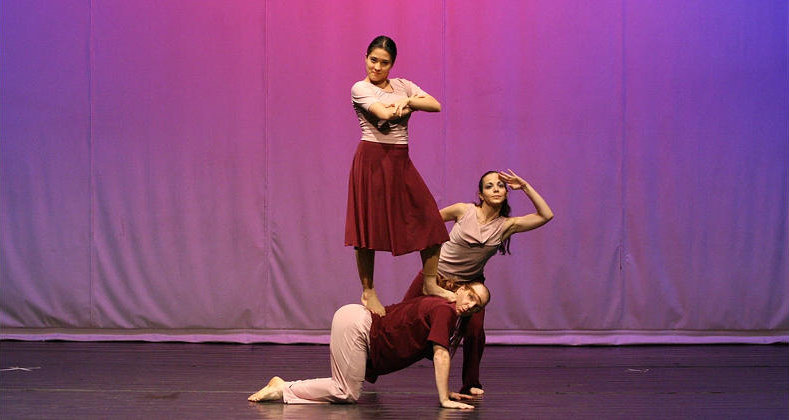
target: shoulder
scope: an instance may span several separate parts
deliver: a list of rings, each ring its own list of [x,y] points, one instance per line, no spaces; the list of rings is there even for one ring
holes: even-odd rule
[[[370,83],[366,81],[362,80],[353,84],[351,90],[352,95],[359,96],[374,93],[374,86]]]
[[[472,209],[473,209],[474,205],[473,203],[469,203],[459,202],[442,208],[440,212],[442,217],[445,221],[454,220],[458,220]]]
[[[455,312],[455,304],[446,300],[442,297],[436,296],[425,296],[423,302],[424,307],[426,311],[434,316],[452,316]]]
[[[450,330],[456,321],[458,315],[457,315],[455,303],[448,301],[442,297],[436,297],[438,300],[432,303],[432,305],[427,312],[426,320],[431,330],[441,331],[446,330]]]
[[[409,80],[404,78],[391,78],[389,82],[401,84],[402,85],[407,85],[412,84],[414,83]]]
[[[402,78],[392,78],[391,77],[390,82],[395,82],[403,85],[412,86],[416,86],[418,85],[414,82],[408,79]]]
[[[422,89],[415,83],[407,79],[403,78],[395,78],[390,80],[394,86],[399,86],[402,90],[406,91],[409,96],[412,95],[417,94],[422,92]]]
[[[473,214],[476,208],[477,207],[475,203],[458,203],[459,207],[459,211],[461,212],[460,216],[461,218],[466,216],[470,214]]]

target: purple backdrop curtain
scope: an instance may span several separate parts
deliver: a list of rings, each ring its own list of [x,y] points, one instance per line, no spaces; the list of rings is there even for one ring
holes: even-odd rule
[[[474,199],[478,176],[490,169],[512,168],[532,183],[552,206],[557,217],[542,229],[514,236],[511,256],[494,256],[486,271],[493,298],[486,322],[490,343],[772,342],[789,340],[789,116],[789,9],[786,1],[423,1],[371,4],[352,1],[62,1],[0,2],[2,101],[0,135],[0,338],[40,338],[325,342],[334,309],[359,299],[360,291],[352,250],[343,246],[347,175],[360,132],[350,105],[350,85],[364,76],[363,52],[374,35],[390,34],[401,49],[392,76],[409,78],[443,102],[440,114],[417,113],[411,120],[411,156],[441,206]],[[394,258],[379,252],[376,262],[376,287],[385,303],[398,302],[420,266],[418,254]],[[515,214],[533,211],[526,198],[514,191],[511,200]]]

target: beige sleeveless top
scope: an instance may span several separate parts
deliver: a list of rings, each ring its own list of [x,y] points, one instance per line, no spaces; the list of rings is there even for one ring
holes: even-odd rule
[[[483,225],[479,224],[476,215],[476,206],[472,203],[468,203],[466,211],[463,215],[453,226],[450,233],[450,239],[442,245],[438,266],[438,272],[445,276],[453,276],[463,281],[472,281],[483,275],[484,267],[488,259],[496,253],[504,232],[503,228],[506,217],[500,216]]]

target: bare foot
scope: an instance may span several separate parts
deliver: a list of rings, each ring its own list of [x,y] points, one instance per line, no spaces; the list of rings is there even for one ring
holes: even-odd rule
[[[364,306],[372,312],[380,316],[385,316],[386,312],[384,307],[380,302],[374,289],[365,289],[361,297],[361,301]]]
[[[456,294],[448,291],[445,292],[440,295],[450,302],[455,302],[457,298]]]
[[[277,376],[273,376],[266,386],[257,392],[249,396],[247,400],[255,402],[281,399],[283,395],[284,380]]]
[[[479,396],[484,394],[484,390],[479,388],[473,387],[472,386],[469,390],[469,393],[472,395]]]

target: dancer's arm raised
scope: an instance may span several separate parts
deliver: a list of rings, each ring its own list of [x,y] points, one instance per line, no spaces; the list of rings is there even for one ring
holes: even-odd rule
[[[516,233],[522,232],[535,229],[549,222],[553,217],[553,212],[546,202],[534,188],[526,181],[509,169],[508,172],[500,171],[498,176],[513,190],[522,190],[533,204],[535,206],[536,212],[517,217],[511,217],[507,222],[503,236],[503,240]]]

